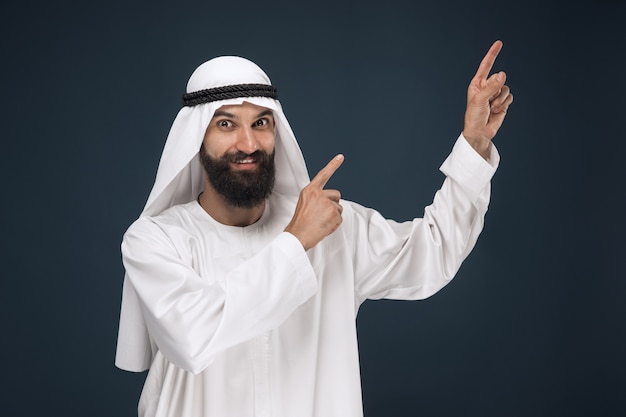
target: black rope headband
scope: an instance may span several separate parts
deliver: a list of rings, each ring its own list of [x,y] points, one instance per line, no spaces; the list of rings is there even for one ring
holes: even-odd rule
[[[183,106],[194,106],[200,104],[222,100],[245,97],[265,97],[277,99],[278,96],[276,88],[270,85],[262,84],[239,84],[202,90],[183,94]]]

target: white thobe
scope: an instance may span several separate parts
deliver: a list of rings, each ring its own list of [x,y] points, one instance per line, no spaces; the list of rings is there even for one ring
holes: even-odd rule
[[[363,416],[355,318],[360,304],[367,298],[422,299],[435,293],[450,281],[478,238],[489,201],[490,180],[500,159],[492,146],[491,163],[484,161],[461,136],[441,168],[446,177],[432,204],[425,209],[424,217],[401,223],[387,220],[374,210],[343,200],[343,222],[339,229],[306,253],[295,236],[283,231],[291,219],[297,201],[273,194],[260,221],[246,227],[226,226],[215,221],[195,201],[170,208],[157,216],[140,218],[127,231],[121,248],[129,282],[138,296],[151,341],[153,359],[139,402],[140,417],[352,417]]]

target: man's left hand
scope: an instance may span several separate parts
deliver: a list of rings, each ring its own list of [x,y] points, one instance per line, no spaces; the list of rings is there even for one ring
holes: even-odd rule
[[[503,71],[488,76],[502,47],[502,41],[495,41],[482,61],[476,73],[469,86],[467,96],[467,104],[464,122],[463,135],[471,146],[486,159],[489,155],[490,144],[503,122],[509,107],[513,100],[509,87],[505,85],[506,75]]]

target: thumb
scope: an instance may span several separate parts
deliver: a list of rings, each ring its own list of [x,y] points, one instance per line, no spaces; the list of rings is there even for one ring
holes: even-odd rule
[[[498,95],[501,89],[504,85],[506,80],[506,75],[502,70],[501,72],[493,74],[487,81],[486,85],[481,95],[483,95],[490,99]]]

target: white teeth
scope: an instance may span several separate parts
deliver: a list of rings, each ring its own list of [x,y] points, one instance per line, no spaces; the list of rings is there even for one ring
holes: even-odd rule
[[[236,161],[236,163],[244,164],[249,163],[253,163],[254,161],[254,159],[246,159],[242,160]]]

